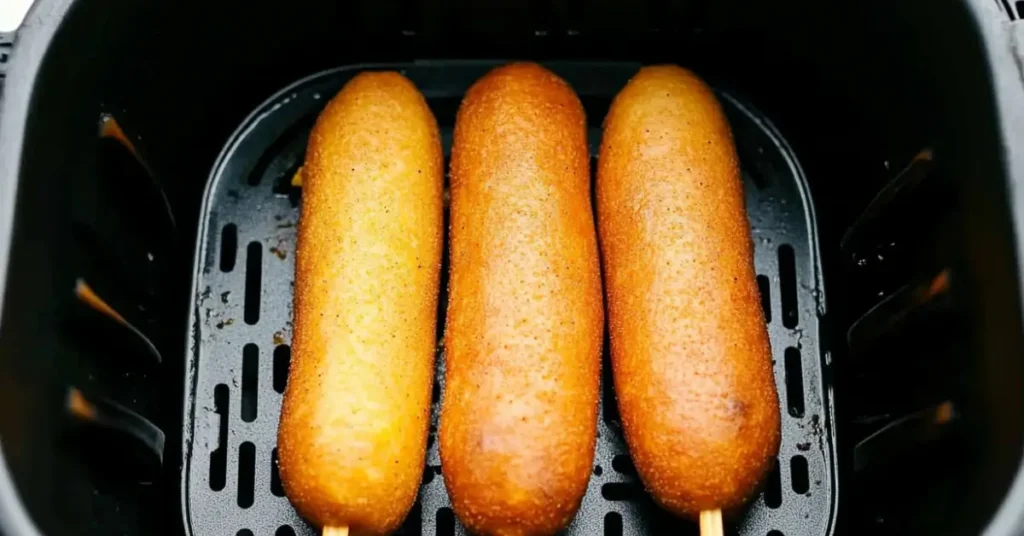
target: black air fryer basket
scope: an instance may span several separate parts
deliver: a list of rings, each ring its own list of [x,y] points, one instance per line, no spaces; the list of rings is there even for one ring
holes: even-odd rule
[[[266,6],[234,0],[38,0],[17,34],[0,36],[0,384],[0,534],[18,535],[288,536],[317,534],[289,506],[276,471],[276,428],[290,357],[295,231],[302,195],[289,181],[302,161],[309,130],[326,101],[359,70],[399,69],[423,91],[440,125],[447,156],[455,113],[464,91],[488,69],[514,59],[538,60],[574,85],[587,112],[593,158],[609,101],[641,64],[672,62],[694,69],[715,88],[731,124],[740,159],[783,419],[783,447],[761,495],[725,528],[732,535],[1024,534],[1024,384],[1019,242],[1024,172],[1024,30],[1016,3],[1000,0],[858,2],[702,0],[476,2],[471,0],[297,1]],[[622,438],[606,354],[593,476],[579,512],[566,535],[698,534],[697,527],[661,511],[643,491]],[[438,380],[420,498],[399,533],[424,536],[464,534],[448,503],[436,443]]]

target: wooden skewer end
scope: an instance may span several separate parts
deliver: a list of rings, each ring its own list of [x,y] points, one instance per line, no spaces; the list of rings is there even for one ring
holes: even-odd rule
[[[328,526],[323,528],[322,536],[349,536],[349,530],[347,526],[333,527]]]
[[[701,536],[724,536],[722,513],[720,509],[709,510],[701,511],[699,518],[700,532]]]

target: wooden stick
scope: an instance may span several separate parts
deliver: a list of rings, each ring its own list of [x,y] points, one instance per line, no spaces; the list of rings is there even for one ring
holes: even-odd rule
[[[349,530],[347,526],[341,526],[339,527],[324,527],[323,531],[322,536],[348,536]]]
[[[723,524],[722,513],[720,509],[709,510],[701,511],[699,519],[700,531],[701,536],[723,536]]]

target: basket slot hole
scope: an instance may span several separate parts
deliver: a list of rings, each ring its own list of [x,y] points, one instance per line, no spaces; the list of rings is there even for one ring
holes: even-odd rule
[[[251,530],[247,529],[240,529],[236,534],[236,536],[254,536],[253,532]]]
[[[613,381],[610,378],[606,377],[602,383],[603,398],[602,411],[605,422],[610,423],[617,423],[619,419],[616,402],[612,385]]]
[[[442,507],[437,510],[436,515],[436,536],[454,536],[455,532],[455,517],[452,509],[447,507]]]
[[[434,477],[442,474],[442,470],[440,465],[427,465],[425,468],[424,482],[428,483],[433,481]],[[426,473],[429,473],[429,480],[427,477]]]
[[[778,252],[779,258],[780,292],[782,311],[782,317],[783,325],[788,328],[795,328],[799,322],[799,316],[797,306],[797,281],[794,249],[789,245],[781,245]]]
[[[785,351],[785,371],[786,393],[788,409],[790,415],[797,418],[802,418],[804,414],[803,384],[801,355],[799,349],[792,347],[788,347]]]
[[[238,243],[238,237],[237,226],[234,224],[227,224],[222,228],[220,244],[220,268],[222,272],[229,272],[233,270],[236,262]]]
[[[402,524],[395,533],[404,536],[422,536],[423,532],[422,505],[419,499],[413,505]]]
[[[601,488],[601,493],[603,498],[610,501],[636,501],[640,499],[643,492],[635,485],[631,483],[612,482],[603,484]]]
[[[767,536],[784,536],[784,534],[780,531],[776,530],[772,530],[768,532]]]
[[[623,520],[621,514],[614,512],[608,512],[604,518],[604,536],[623,536]]]
[[[290,526],[284,525],[280,527],[275,531],[275,536],[296,536],[294,529]]]
[[[256,452],[255,445],[250,442],[245,442],[240,446],[239,453],[237,505],[243,509],[251,507],[254,501],[254,488],[255,458]]]
[[[771,323],[771,300],[770,281],[768,277],[764,275],[758,275],[756,279],[760,295],[762,309],[766,323]]]
[[[290,346],[286,345],[279,345],[274,349],[273,360],[273,388],[278,393],[284,393],[286,386],[288,373],[290,365]]]
[[[612,463],[613,469],[617,472],[624,475],[637,476],[637,471],[630,457],[624,454],[620,454],[613,457]]]
[[[226,482],[227,443],[228,425],[229,391],[226,384],[218,384],[214,390],[214,410],[219,416],[217,447],[211,453],[209,482],[212,491],[220,491],[224,489]]]
[[[791,460],[790,466],[791,472],[791,479],[793,491],[798,494],[804,494],[808,492],[809,488],[809,475],[807,459],[801,455],[796,455]]]
[[[271,469],[271,481],[270,485],[272,494],[279,497],[285,496],[285,494],[281,480],[279,470],[278,449],[274,448],[272,452]]]
[[[775,509],[780,508],[782,500],[781,485],[781,480],[778,460],[777,459],[768,476],[764,492],[764,497],[765,503],[768,508]]]
[[[241,417],[244,422],[252,422],[256,419],[257,410],[258,369],[259,351],[257,345],[248,342],[243,348],[242,376]]]
[[[251,242],[247,248],[245,290],[244,313],[244,319],[247,324],[253,325],[259,321],[261,293],[262,263],[262,245],[258,242]]]
[[[279,470],[278,451],[275,447],[272,452],[271,467],[271,479],[270,486],[272,494],[279,497],[283,497],[285,495],[281,481]]]

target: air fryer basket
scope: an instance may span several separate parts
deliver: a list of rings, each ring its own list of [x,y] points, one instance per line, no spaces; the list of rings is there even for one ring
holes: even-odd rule
[[[709,0],[493,0],[293,0],[268,7],[241,0],[38,0],[17,34],[0,40],[0,258],[0,532],[12,535],[204,535],[217,522],[226,534],[273,533],[286,524],[302,532],[272,479],[272,430],[288,340],[290,235],[301,194],[279,182],[301,155],[303,137],[319,106],[361,64],[400,66],[424,89],[443,125],[449,125],[463,89],[497,59],[533,59],[554,66],[581,91],[593,129],[612,95],[638,63],[675,62],[699,72],[720,93],[737,136],[758,252],[758,274],[765,276],[786,438],[778,472],[766,489],[782,500],[773,510],[761,498],[729,530],[746,534],[1017,534],[1024,530],[1024,344],[1021,299],[1024,161],[1024,27],[1018,3],[1007,0],[865,0],[861,2]],[[574,532],[616,534],[618,514],[625,534],[693,530],[654,509],[628,473],[606,388],[593,484]],[[444,507],[443,475],[431,466],[407,532],[456,529]],[[789,414],[793,377],[803,377],[803,418]],[[250,242],[259,254],[260,278],[248,278]],[[221,249],[236,251],[232,271],[221,271]],[[802,374],[786,374],[788,350],[798,356]],[[807,460],[808,497],[803,490],[797,454]],[[260,306],[246,316],[246,284]],[[209,462],[226,468],[210,482]],[[797,325],[785,313],[795,296]],[[306,92],[322,83],[321,101]],[[195,257],[197,242],[213,255]],[[234,235],[237,247],[220,247]]]
[[[294,276],[295,226],[299,214],[300,192],[289,185],[291,177],[302,161],[310,127],[325,103],[361,68],[401,70],[424,92],[440,124],[446,156],[450,148],[455,112],[465,90],[497,62],[433,62],[347,67],[324,72],[291,85],[261,105],[233,135],[211,174],[199,226],[186,388],[183,478],[187,530],[193,535],[250,534],[261,536],[316,533],[299,519],[283,494],[276,470],[276,434],[289,357]],[[783,433],[778,465],[764,493],[736,523],[737,534],[832,534],[836,492],[832,405],[827,358],[818,345],[824,302],[813,212],[802,173],[788,146],[765,118],[727,93],[721,95],[741,157],[761,291],[773,347],[775,371],[783,410]],[[696,525],[671,519],[654,506],[638,482],[624,443],[606,361],[595,464],[588,492],[568,534],[630,535],[696,533]],[[444,487],[436,437],[444,358],[440,352],[427,460],[418,504],[403,533],[445,536],[464,533],[454,519]],[[602,120],[613,97],[640,64],[565,62],[548,65],[577,89],[589,117],[591,150],[596,160]],[[439,316],[443,319],[445,296],[442,292]]]

